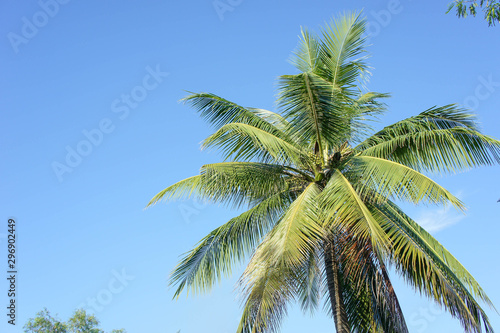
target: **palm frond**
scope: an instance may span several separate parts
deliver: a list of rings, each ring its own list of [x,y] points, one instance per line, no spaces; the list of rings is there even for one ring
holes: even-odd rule
[[[320,64],[321,43],[320,43],[315,35],[311,33],[306,29],[302,27],[298,47],[293,53],[292,57],[289,61],[298,69],[304,73],[315,72]]]
[[[350,126],[352,133],[350,137],[350,142],[360,142],[361,138],[367,138],[365,137],[374,131],[370,123],[378,120],[378,116],[382,114],[386,111],[386,105],[381,100],[390,96],[389,94],[373,92],[368,92],[361,95],[361,91],[355,99],[350,99],[350,104],[345,104],[345,108],[349,108],[353,109],[347,113],[354,115],[350,121]]]
[[[244,260],[249,252],[253,250],[263,237],[274,225],[284,209],[293,201],[293,195],[286,191],[271,196],[252,208],[214,230],[200,241],[195,248],[186,254],[171,274],[170,285],[178,285],[173,298],[179,297],[183,290],[187,290],[187,294],[205,292],[211,289],[222,278],[230,275],[234,266]]]
[[[324,28],[321,58],[323,64],[321,76],[327,81],[332,83],[336,88],[341,89],[344,94],[355,94],[357,84],[364,75],[368,74],[368,68],[364,61],[366,58],[366,52],[364,48],[366,40],[364,36],[365,28],[365,20],[361,18],[360,13],[351,13],[353,14],[343,16],[333,21]]]
[[[251,125],[240,123],[232,123],[223,126],[215,133],[210,136],[203,142],[202,147],[207,148],[215,147],[221,149],[223,156],[226,160],[230,158],[234,160],[245,161],[257,159],[261,161],[272,161],[282,163],[286,163],[299,164],[302,152],[292,141],[288,141],[273,134]]]
[[[384,201],[390,198],[396,198],[404,201],[408,201],[416,204],[425,201],[435,204],[446,204],[450,203],[457,208],[464,210],[462,202],[441,186],[426,176],[404,165],[388,160],[376,157],[363,156],[358,156],[352,157],[347,167],[351,170],[347,174],[356,180],[356,190],[368,200]],[[370,199],[370,196],[375,191],[378,195]]]
[[[500,141],[482,134],[478,130],[474,117],[465,110],[452,105],[429,109],[414,117],[409,118],[387,127],[372,136],[355,148],[363,155],[374,156],[391,160],[408,166],[419,171],[455,172],[483,165],[491,165],[495,163],[500,163]]]
[[[282,133],[286,133],[287,130],[289,125],[288,121],[281,115],[277,113],[267,110],[259,108],[247,108],[248,110],[249,111],[274,126]]]
[[[287,182],[297,175],[291,173],[288,169],[280,165],[252,162],[225,162],[221,163],[209,164],[203,166],[200,172],[202,176],[203,186],[203,197],[215,202],[221,202],[232,203],[237,208],[247,204],[267,198],[272,195],[290,189],[290,184]]]
[[[397,271],[401,273],[409,283],[422,293],[446,308],[452,316],[458,318],[467,332],[482,332],[481,327],[483,323],[486,332],[493,332],[492,328],[486,315],[471,293],[482,299],[487,303],[492,304],[484,292],[468,272],[434,239],[406,215],[395,205],[391,203],[378,206],[370,204],[370,209],[380,222],[383,228],[392,241],[391,262],[395,263]]]
[[[276,265],[283,265],[289,267],[300,267],[308,258],[309,253],[314,249],[314,243],[322,238],[322,227],[318,224],[316,199],[320,192],[316,183],[309,183],[303,191],[284,213],[279,222],[270,232],[260,247],[260,251],[266,260]]]
[[[232,123],[242,123],[256,127],[270,133],[276,134],[283,133],[282,131],[277,129],[276,125],[281,126],[285,123],[281,116],[270,111],[260,109],[243,107],[214,94],[208,93],[193,93],[180,101],[187,103],[200,112],[202,118],[206,120],[218,129],[224,125]],[[262,117],[263,114],[267,117]]]
[[[240,280],[240,285],[242,289],[242,294],[246,299],[241,320],[237,332],[240,333],[278,333],[282,320],[287,313],[287,305],[294,297],[296,290],[296,282],[293,275],[293,271],[282,266],[276,267],[266,261],[257,260],[251,263]]]
[[[312,73],[303,73],[296,75],[284,75],[279,78],[279,93],[278,106],[282,111],[284,116],[290,123],[290,130],[296,132],[303,146],[312,146],[317,142],[319,146],[319,150],[322,151],[325,144],[332,144],[344,140],[349,132],[348,126],[350,117],[345,114],[346,109],[342,109],[342,96],[336,88],[331,83]]]
[[[303,311],[313,313],[318,307],[322,291],[321,280],[322,282],[321,273],[322,265],[317,251],[311,251],[308,258],[304,263],[303,267],[300,268],[297,273],[298,287],[297,294],[297,298]]]
[[[335,169],[334,173],[319,197],[319,207],[321,214],[320,218],[324,223],[326,228],[330,228],[335,227],[348,229],[355,235],[362,239],[366,238],[371,240],[372,244],[376,244],[382,248],[388,248],[389,240],[384,234],[378,223],[374,218],[360,196],[352,185],[338,169]]]
[[[172,185],[166,188],[154,196],[147,205],[146,208],[157,203],[162,200],[172,200],[179,199],[183,197],[189,197],[194,194],[200,194],[202,186],[202,178],[200,175],[196,175],[183,180]]]
[[[308,176],[296,172],[291,168],[277,165],[253,162],[226,162],[222,163],[209,164],[202,166],[201,170],[199,175],[188,178],[166,188],[153,197],[146,207],[148,207],[162,200],[172,200],[184,198],[189,198],[194,195],[208,201],[228,204],[232,203],[237,207],[264,199],[274,194],[289,188],[296,182],[296,178]],[[287,182],[293,180],[292,185]]]

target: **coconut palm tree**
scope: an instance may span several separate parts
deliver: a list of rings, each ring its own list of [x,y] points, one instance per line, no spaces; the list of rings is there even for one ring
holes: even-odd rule
[[[395,201],[451,205],[462,211],[464,203],[423,173],[432,172],[446,173],[500,162],[500,142],[479,132],[473,116],[455,105],[431,108],[417,115],[388,126],[373,134],[368,123],[385,110],[381,100],[388,95],[371,92],[361,93],[368,74],[364,44],[365,21],[357,14],[348,14],[327,25],[319,37],[303,29],[300,43],[292,59],[299,73],[279,77],[278,112],[241,106],[210,93],[194,93],[184,99],[215,127],[215,132],[202,143],[203,148],[216,148],[222,152],[224,162],[202,166],[200,174],[186,179],[164,189],[151,200],[148,206],[162,200],[194,196],[248,210],[212,231],[183,258],[172,273],[171,283],[177,285],[176,298],[184,291],[193,293],[206,292],[224,277],[229,276],[237,263],[250,259],[239,283],[245,302],[238,332],[277,332],[291,302],[299,302],[304,310],[314,310],[324,301],[333,318],[337,332],[408,332],[405,320],[389,276],[387,265],[391,265],[413,287],[439,304],[460,321],[466,332],[493,331],[478,300],[492,306],[488,297],[468,271],[434,238],[399,208]]]

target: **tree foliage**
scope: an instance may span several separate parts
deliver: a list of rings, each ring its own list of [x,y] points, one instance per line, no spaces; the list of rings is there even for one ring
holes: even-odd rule
[[[489,26],[494,26],[495,24],[500,22],[500,2],[497,0],[455,0],[450,3],[447,13],[451,11],[454,7],[456,10],[456,15],[459,17],[464,18],[470,15],[475,17],[478,13],[478,11],[482,10],[484,14],[484,18],[488,23]]]
[[[171,274],[171,284],[178,286],[175,295],[207,292],[223,278],[229,276],[237,264],[250,259],[239,283],[244,310],[237,332],[277,332],[290,304],[298,302],[304,311],[315,311],[322,302],[333,317],[337,332],[408,332],[406,323],[386,267],[390,265],[417,291],[439,304],[461,322],[466,332],[493,332],[480,302],[492,305],[490,300],[471,274],[444,247],[397,206],[395,201],[449,205],[463,211],[463,203],[426,174],[431,173],[452,173],[480,166],[496,164],[500,161],[500,141],[480,133],[474,115],[456,105],[434,107],[375,132],[369,123],[386,110],[383,101],[387,94],[361,91],[369,75],[365,45],[365,21],[357,13],[345,15],[327,25],[319,36],[303,29],[300,43],[291,60],[299,74],[281,76],[278,81],[277,112],[242,106],[210,93],[194,93],[185,98],[214,128],[214,133],[201,143],[204,148],[218,149],[226,161],[202,166],[199,174],[165,188],[149,202],[148,207],[160,201],[196,196],[215,203],[248,209],[211,232],[183,257]]]
[[[23,328],[25,333],[101,333],[106,333],[99,328],[99,320],[93,315],[87,314],[85,310],[76,310],[71,318],[67,322],[63,322],[52,316],[47,309],[43,309],[42,311],[38,312],[35,318],[30,318]],[[127,333],[124,329],[115,329],[109,333]]]

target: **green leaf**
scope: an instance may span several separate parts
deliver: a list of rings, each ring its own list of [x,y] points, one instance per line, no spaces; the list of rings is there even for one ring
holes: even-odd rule
[[[187,253],[171,274],[170,285],[179,285],[173,298],[178,297],[185,288],[188,292],[196,293],[209,291],[222,278],[230,275],[235,264],[242,262],[250,251],[254,249],[261,239],[273,226],[283,211],[291,201],[291,196],[287,191],[273,195],[242,214],[214,230],[200,241],[194,249]]]

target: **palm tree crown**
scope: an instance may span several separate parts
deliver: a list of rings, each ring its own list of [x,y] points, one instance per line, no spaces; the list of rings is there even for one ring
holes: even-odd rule
[[[500,142],[479,132],[473,116],[455,105],[431,108],[415,116],[386,127],[370,136],[369,120],[384,111],[382,100],[388,95],[372,92],[362,93],[361,88],[369,75],[364,46],[365,21],[358,14],[346,14],[325,27],[319,37],[303,29],[299,46],[291,60],[300,74],[280,76],[279,80],[278,113],[256,108],[243,107],[213,94],[197,93],[184,98],[216,129],[202,144],[204,148],[218,148],[226,161],[202,166],[200,174],[181,181],[158,193],[149,203],[195,195],[211,201],[231,204],[248,210],[214,230],[184,257],[172,273],[171,282],[178,286],[175,296],[183,292],[205,292],[223,277],[228,276],[236,264],[252,256],[239,282],[245,302],[238,332],[277,332],[290,302],[298,301],[304,310],[315,310],[323,298],[333,316],[337,332],[408,332],[405,321],[385,265],[391,265],[417,290],[437,302],[459,320],[467,332],[493,331],[478,301],[491,305],[489,298],[468,271],[436,240],[394,204],[396,200],[414,203],[427,202],[464,209],[462,202],[423,173],[428,172],[451,172],[500,162]]]

